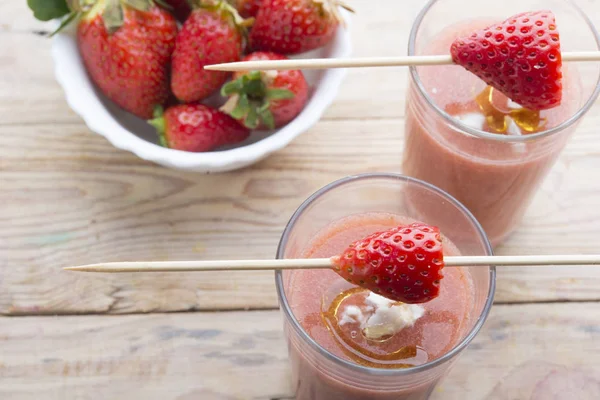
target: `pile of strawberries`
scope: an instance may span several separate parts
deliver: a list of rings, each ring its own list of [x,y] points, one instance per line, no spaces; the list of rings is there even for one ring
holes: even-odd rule
[[[285,59],[287,55],[297,54],[318,48],[330,42],[342,20],[338,9],[343,6],[338,0],[52,0],[46,2],[29,2],[37,18],[66,16],[64,25],[78,16],[77,37],[79,50],[84,64],[92,80],[107,97],[123,109],[156,126],[162,146],[185,151],[202,152],[244,141],[253,129],[274,129],[286,124],[296,117],[305,106],[308,95],[308,85],[301,71],[253,71],[232,75],[225,72],[204,70],[205,65],[246,60]],[[218,110],[203,103],[216,92],[229,99]],[[53,6],[53,12],[47,12]]]

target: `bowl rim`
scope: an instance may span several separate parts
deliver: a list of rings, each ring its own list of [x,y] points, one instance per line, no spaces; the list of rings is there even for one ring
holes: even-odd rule
[[[253,143],[226,150],[196,153],[166,148],[145,140],[123,126],[108,110],[102,103],[94,90],[94,85],[80,62],[74,66],[72,56],[79,58],[79,54],[72,54],[72,49],[74,36],[72,31],[66,30],[54,36],[52,44],[52,53],[56,79],[62,88],[69,107],[79,115],[90,130],[106,138],[114,147],[128,151],[145,160],[154,162],[171,168],[212,172],[232,170],[250,165],[285,147],[293,140],[316,124],[337,96],[341,84],[346,74],[346,69],[326,69],[318,83],[313,86],[312,94],[303,110],[294,120],[265,137]],[[329,57],[348,57],[352,51],[350,28],[350,14],[344,10],[345,27],[340,26],[330,45],[331,49]],[[77,77],[73,73],[74,68],[81,72]],[[72,57],[64,57],[68,53]]]

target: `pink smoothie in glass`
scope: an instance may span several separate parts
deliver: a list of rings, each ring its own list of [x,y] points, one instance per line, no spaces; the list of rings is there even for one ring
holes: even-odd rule
[[[403,173],[431,183],[452,195],[469,209],[482,225],[493,245],[498,245],[511,233],[519,222],[538,187],[564,146],[574,126],[554,134],[523,142],[496,140],[538,133],[557,126],[575,114],[581,105],[581,86],[577,71],[564,64],[563,99],[561,106],[537,113],[521,108],[497,91],[492,90],[476,76],[458,66],[419,67],[417,71],[425,91],[437,106],[451,116],[472,128],[491,133],[497,139],[477,137],[461,131],[450,124],[429,104],[412,79],[408,92]],[[434,40],[417,47],[416,54],[448,54],[453,39],[489,25],[490,21],[475,21],[451,27],[436,36]]]
[[[377,340],[367,339],[358,323],[340,323],[340,316],[347,305],[364,305],[365,298],[369,292],[348,283],[334,272],[327,270],[304,270],[292,272],[286,277],[288,301],[295,317],[306,332],[327,351],[345,360],[364,366],[384,369],[413,367],[435,360],[450,351],[469,331],[474,299],[472,282],[469,272],[462,268],[445,268],[439,297],[422,305],[425,314],[412,325],[404,328],[392,336]],[[417,386],[401,391],[367,390],[345,384],[321,372],[306,359],[306,353],[291,343],[289,348],[293,369],[297,400],[425,399],[432,386]],[[308,258],[328,257],[339,254],[351,243],[372,233],[412,222],[403,217],[382,213],[371,213],[351,216],[330,225],[319,234],[302,253]],[[444,254],[450,255],[459,253],[453,245],[444,238]]]

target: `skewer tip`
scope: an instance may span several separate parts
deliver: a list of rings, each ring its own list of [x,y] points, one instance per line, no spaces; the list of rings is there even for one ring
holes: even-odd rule
[[[222,70],[222,68],[224,64],[211,64],[209,65],[205,65],[204,68],[206,70],[214,71],[218,71]]]
[[[70,266],[68,267],[63,267],[63,270],[68,271],[83,271],[85,270],[84,266]]]
[[[103,269],[104,265],[102,264],[91,264],[89,265],[85,265],[73,266],[63,267],[63,270],[67,271],[82,272],[103,272]]]

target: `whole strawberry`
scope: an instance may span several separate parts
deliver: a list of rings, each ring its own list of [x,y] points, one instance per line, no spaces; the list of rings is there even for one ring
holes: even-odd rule
[[[560,105],[562,97],[562,65],[560,39],[553,13],[549,11],[539,11],[519,14],[512,17],[499,24],[488,27],[469,36],[457,39],[451,45],[451,52],[454,62],[464,67],[520,105],[533,110],[549,109]]]
[[[349,8],[338,0],[263,0],[250,35],[250,42],[253,49],[273,52],[283,54],[296,54],[322,47],[332,39],[338,27],[343,21],[339,7]]]
[[[172,59],[172,66],[171,87],[175,96],[182,102],[193,102],[203,100],[221,87],[228,78],[229,73],[220,71],[206,71],[203,66],[210,64],[239,61],[242,55],[245,31],[242,20],[237,11],[224,1],[213,1],[203,0],[198,8],[194,9],[189,17],[183,25],[177,37]]]
[[[174,149],[191,152],[206,152],[225,145],[236,144],[246,139],[249,135],[249,130],[224,113],[201,104],[183,104],[170,107],[163,113],[162,107],[157,107],[155,111],[155,118],[148,122],[156,127],[159,135],[159,139],[162,146]]]
[[[228,0],[228,2],[234,6],[240,15],[244,18],[248,18],[255,17],[257,14],[263,0]]]
[[[271,129],[280,127],[288,123],[300,113],[306,104],[308,93],[308,86],[302,72],[297,70],[258,72],[238,72],[234,74],[234,79],[223,86],[221,94],[230,98],[221,110],[239,120],[247,127],[251,129]],[[243,61],[272,60],[288,59],[284,56],[266,52],[255,52],[245,57]]]
[[[368,289],[392,300],[407,303],[424,303],[437,297],[439,293],[440,282],[443,277],[442,270],[444,266],[442,246],[439,228],[419,223],[415,223],[407,226],[399,226],[388,231],[375,233],[350,245],[335,261],[334,269],[342,277],[352,283]]]
[[[155,106],[165,102],[169,94],[168,70],[177,32],[177,25],[173,16],[165,10],[156,6],[150,1],[125,2],[98,0],[93,6],[83,13],[77,29],[77,42],[83,62],[92,80],[108,98],[124,109],[144,119],[151,117]]]

